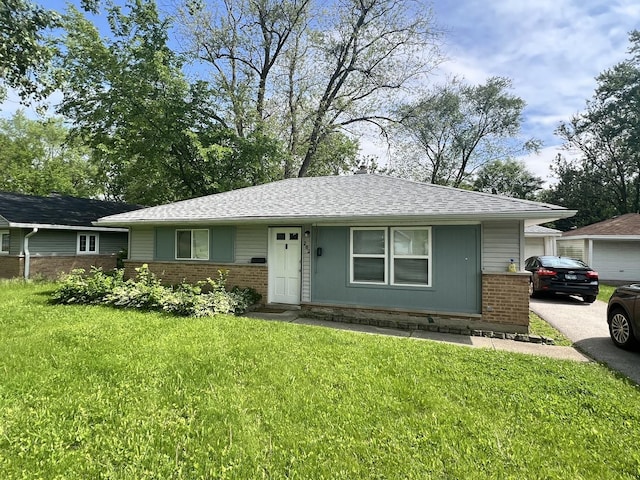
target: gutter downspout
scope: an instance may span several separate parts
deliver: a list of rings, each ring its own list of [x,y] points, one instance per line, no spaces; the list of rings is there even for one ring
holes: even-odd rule
[[[29,280],[30,268],[30,257],[31,257],[29,249],[29,238],[36,234],[38,231],[38,227],[34,227],[33,230],[24,237],[24,256],[25,260],[24,271],[24,278]]]

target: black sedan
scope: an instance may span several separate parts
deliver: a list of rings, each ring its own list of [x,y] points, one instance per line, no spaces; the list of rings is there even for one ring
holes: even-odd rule
[[[640,284],[634,284],[619,287],[615,290],[609,300],[607,312],[607,319],[609,327],[609,332],[614,344],[622,348],[630,349],[640,344]]]
[[[525,263],[525,269],[531,272],[530,291],[531,296],[545,292],[569,295],[579,295],[587,303],[593,303],[596,299],[599,289],[598,273],[594,271],[582,261],[566,257],[550,256],[535,256],[527,259]]]

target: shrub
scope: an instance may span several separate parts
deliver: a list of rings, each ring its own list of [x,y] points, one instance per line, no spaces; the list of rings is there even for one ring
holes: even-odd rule
[[[52,295],[52,299],[55,303],[78,304],[105,304],[120,308],[133,308],[151,311],[161,311],[180,316],[204,317],[230,313],[241,314],[262,298],[254,289],[234,287],[230,292],[226,288],[228,271],[220,271],[217,279],[209,279],[196,285],[183,283],[173,288],[164,286],[154,273],[150,271],[146,263],[136,269],[136,278],[124,281],[124,269],[108,273],[103,272],[101,268],[92,268],[90,274],[86,274],[84,269],[77,269],[61,278],[59,285]]]
[[[70,304],[74,303],[89,304],[103,303],[108,294],[125,283],[123,270],[115,270],[106,274],[101,268],[92,267],[90,274],[86,274],[84,269],[74,269],[68,274],[63,274],[60,278],[60,282],[58,288],[52,293],[52,298],[55,303],[63,303]]]

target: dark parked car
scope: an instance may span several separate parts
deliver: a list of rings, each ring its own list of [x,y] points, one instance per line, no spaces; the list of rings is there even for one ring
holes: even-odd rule
[[[631,348],[637,346],[640,342],[640,283],[618,287],[609,299],[607,314],[610,335],[615,345],[624,348]]]
[[[525,263],[525,269],[531,272],[530,291],[531,296],[545,292],[581,296],[586,303],[593,303],[596,299],[599,289],[598,273],[594,271],[582,261],[573,258],[553,256],[535,256],[527,259]]]

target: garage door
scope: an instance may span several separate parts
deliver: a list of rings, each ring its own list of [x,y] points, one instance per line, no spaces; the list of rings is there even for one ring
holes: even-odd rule
[[[593,259],[591,267],[598,271],[600,279],[605,280],[628,281],[632,281],[636,282],[640,281],[640,242],[593,241]]]
[[[537,238],[525,238],[525,259],[530,257],[535,256],[545,255],[544,242],[544,238]]]

